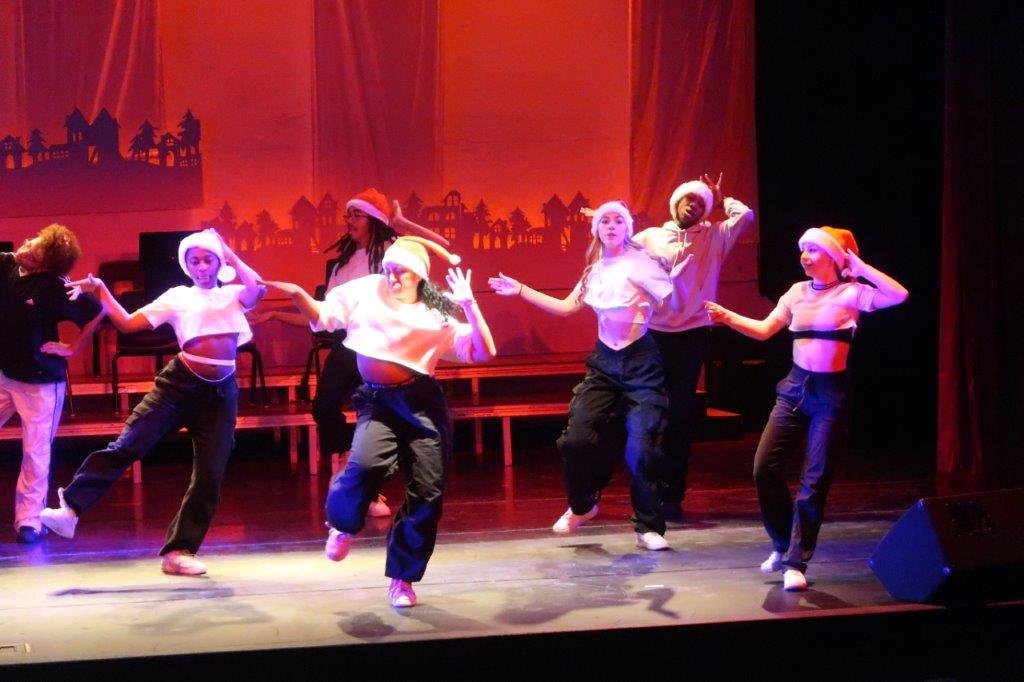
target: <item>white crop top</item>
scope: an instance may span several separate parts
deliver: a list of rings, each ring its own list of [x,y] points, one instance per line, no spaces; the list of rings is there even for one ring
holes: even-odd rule
[[[590,272],[586,282],[587,289],[583,301],[597,312],[599,316],[612,321],[639,324],[648,323],[656,307],[673,292],[673,287],[668,274],[642,250],[627,249],[623,254],[612,257],[605,257],[595,263]]]
[[[238,333],[237,346],[252,340],[252,333],[239,298],[245,287],[238,283],[208,289],[192,286],[177,286],[171,288],[152,302],[140,308],[138,312],[142,313],[154,328],[168,322],[174,329],[179,346],[183,348],[188,341],[196,337],[224,333]]]
[[[780,299],[777,305],[769,315],[786,323],[791,331],[829,331],[857,327],[860,312],[870,312],[876,309],[874,298],[877,289],[859,282],[845,282],[825,291],[817,291],[812,288],[810,280],[805,280],[794,284]]]
[[[472,329],[469,324],[454,319],[426,306],[422,301],[409,304],[400,302],[388,293],[385,277],[376,273],[337,286],[328,292],[322,305],[319,320],[310,324],[314,331],[346,329],[347,333],[343,344],[360,355],[399,364],[421,374],[432,375],[438,361],[442,358],[466,362],[472,362]]]

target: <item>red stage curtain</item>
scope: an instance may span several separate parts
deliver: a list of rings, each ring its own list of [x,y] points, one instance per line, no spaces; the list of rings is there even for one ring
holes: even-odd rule
[[[373,0],[324,0],[314,3],[314,165],[316,193],[331,191],[355,192],[372,185],[401,200],[413,189],[423,196],[435,196],[440,188],[440,140],[442,128],[438,81],[439,10],[437,0],[400,0],[384,3]]]
[[[21,0],[5,9],[0,28],[0,44],[4,45],[2,64],[14,91],[5,93],[5,97],[13,96],[14,107],[4,105],[5,124],[42,129],[50,143],[61,142],[53,136],[63,126],[65,116],[78,106],[90,122],[104,107],[131,131],[147,117],[158,126],[164,124],[156,17],[157,0],[91,0],[87,2],[71,2],[64,0]],[[14,135],[27,135],[29,130],[18,130]]]
[[[632,86],[631,196],[635,213],[645,212],[658,222],[668,217],[667,198],[680,182],[698,177],[700,173],[725,171],[723,190],[752,206],[757,206],[755,130],[754,15],[753,0],[632,0],[631,69]]]
[[[975,3],[968,0],[947,0],[941,285],[940,296],[938,430],[937,471],[951,485],[975,488],[997,488],[1024,484],[1021,445],[1021,287],[1019,274],[1021,237],[1019,201],[1024,187],[1020,162],[1022,113],[1020,105],[1022,53],[1019,31],[1021,11],[1014,3]]]

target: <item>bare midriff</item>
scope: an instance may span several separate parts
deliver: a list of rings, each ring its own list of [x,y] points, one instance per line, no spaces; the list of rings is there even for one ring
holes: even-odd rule
[[[417,373],[407,367],[388,361],[357,354],[357,366],[364,381],[381,384],[395,384],[404,382],[414,377]]]
[[[213,334],[197,337],[189,340],[183,347],[184,351],[196,356],[224,360],[235,360],[237,352],[237,341],[238,333]],[[233,367],[203,363],[179,357],[195,374],[207,379],[214,380],[222,379],[230,375],[235,371]]]
[[[618,321],[599,315],[598,320],[598,337],[605,345],[614,350],[620,350],[628,346],[643,336],[647,330],[647,324],[641,323]]]
[[[796,365],[808,371],[815,372],[838,372],[846,369],[849,352],[851,347],[849,343],[825,339],[807,338],[794,339],[793,352],[793,360]]]

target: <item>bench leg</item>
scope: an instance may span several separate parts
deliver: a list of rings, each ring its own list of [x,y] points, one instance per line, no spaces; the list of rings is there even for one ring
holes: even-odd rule
[[[307,427],[308,439],[307,437],[308,445],[309,473],[312,476],[317,476],[319,473],[319,463],[320,457],[318,437],[317,427],[315,425]]]
[[[509,467],[513,466],[512,451],[511,425],[510,423],[511,419],[508,415],[501,418],[503,449],[504,466]]]
[[[132,479],[134,484],[142,484],[142,466],[140,460],[136,460],[132,465]]]
[[[473,420],[474,434],[474,452],[478,460],[482,459],[484,451],[483,440],[483,425],[481,419],[478,418]]]
[[[298,447],[299,427],[293,426],[288,427],[289,447],[289,458],[291,464],[298,464]]]

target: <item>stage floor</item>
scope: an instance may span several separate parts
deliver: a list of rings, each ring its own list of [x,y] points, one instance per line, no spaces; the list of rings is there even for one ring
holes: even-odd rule
[[[757,568],[770,549],[759,520],[753,491],[740,472],[747,470],[756,434],[740,440],[696,445],[692,466],[694,474],[685,523],[668,529],[669,551],[651,552],[634,547],[625,477],[619,475],[602,498],[602,514],[574,536],[555,536],[548,528],[564,509],[557,458],[550,449],[516,459],[523,464],[507,471],[489,461],[458,460],[453,467],[439,543],[424,580],[417,585],[418,607],[396,610],[387,603],[383,541],[389,520],[371,519],[346,560],[336,564],[323,559],[322,499],[328,476],[313,478],[279,458],[234,460],[224,487],[222,507],[201,554],[209,569],[208,577],[192,578],[162,575],[156,553],[188,477],[185,463],[151,464],[142,487],[123,482],[81,521],[73,541],[51,535],[31,548],[11,543],[9,508],[1,511],[5,530],[0,548],[0,665],[104,660],[247,651],[358,651],[361,646],[485,638],[666,628],[815,619],[940,611],[936,607],[896,603],[869,571],[867,558],[901,512],[932,488],[928,477],[893,480],[893,471],[879,473],[848,467],[832,491],[830,510],[809,575],[810,589],[802,594],[782,591],[781,574],[762,575]],[[401,482],[395,479],[384,490],[396,500]],[[54,480],[66,481],[72,470],[61,466]],[[9,466],[3,471],[3,486],[14,486]]]

